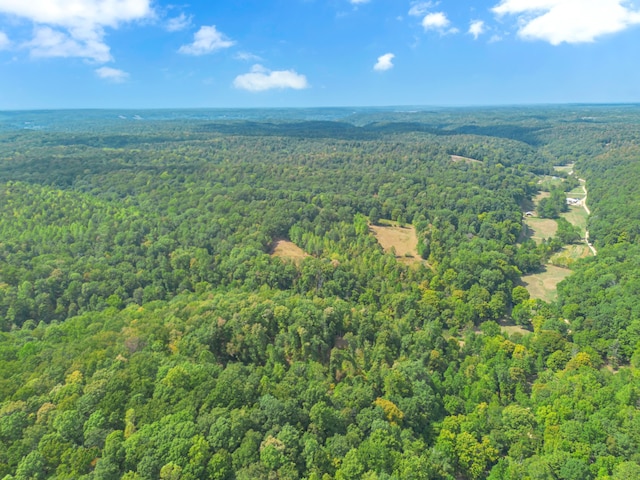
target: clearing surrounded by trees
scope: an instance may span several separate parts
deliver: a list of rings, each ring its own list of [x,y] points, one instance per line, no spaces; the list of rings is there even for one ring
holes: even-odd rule
[[[525,222],[528,232],[525,236],[534,240],[537,244],[541,244],[543,240],[554,237],[558,229],[556,220],[550,219],[546,219],[534,217],[527,217]]]
[[[570,163],[566,165],[553,166],[554,170],[558,172],[563,172],[569,174],[573,172],[574,167],[575,163]]]
[[[457,155],[451,155],[450,157],[453,162],[457,162],[462,161],[469,164],[474,164],[472,163],[480,164],[483,162],[482,161],[475,159],[470,158]]]
[[[549,259],[544,271],[522,277],[523,283],[532,297],[552,302],[557,296],[557,284],[572,273],[568,268],[577,260],[593,255],[590,247],[585,243],[566,245]],[[527,216],[524,220],[525,230],[523,237],[533,239],[539,246],[544,240],[554,237],[558,230],[558,224],[556,220],[548,218],[531,217]],[[581,237],[585,239],[588,216],[586,209],[581,205],[571,205],[568,212],[561,213],[560,216],[579,229]],[[527,210],[535,209],[537,213],[540,201],[551,196],[550,192],[542,191],[529,202],[523,206]],[[567,198],[577,198],[582,200],[585,196],[585,190],[582,185],[567,193]],[[553,167],[558,171],[572,171],[573,167]]]
[[[294,243],[288,240],[280,239],[275,241],[270,252],[271,256],[285,259],[295,261],[293,262],[298,263],[305,258],[310,256]]]
[[[523,276],[522,281],[525,287],[529,291],[531,298],[540,299],[549,302],[555,301],[557,294],[557,287],[558,283],[568,277],[572,272],[571,270],[548,264],[544,267],[544,272]]]
[[[565,218],[568,222],[575,226],[579,228],[582,238],[584,238],[586,230],[587,225],[588,215],[586,211],[583,206],[579,205],[573,205],[569,207],[569,211],[561,214],[561,217]]]
[[[410,225],[403,227],[396,224],[390,225],[371,225],[370,228],[373,233],[385,252],[390,252],[393,248],[397,258],[410,263],[423,261],[417,250],[418,242],[418,238],[414,227]]]
[[[589,247],[583,243],[578,244],[568,245],[562,248],[562,250],[553,255],[550,259],[550,264],[561,267],[569,267],[576,261],[593,255]]]

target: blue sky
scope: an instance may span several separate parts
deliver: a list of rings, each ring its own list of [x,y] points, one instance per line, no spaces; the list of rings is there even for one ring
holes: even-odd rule
[[[67,108],[156,108],[424,105],[493,105],[508,104],[640,102],[640,1],[612,0],[447,0],[435,1],[381,0],[194,0],[188,3],[145,0],[0,0],[0,109]]]

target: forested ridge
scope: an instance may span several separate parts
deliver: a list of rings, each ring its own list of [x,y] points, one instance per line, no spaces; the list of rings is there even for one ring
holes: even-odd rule
[[[5,112],[0,122],[0,478],[11,479],[515,479],[640,479],[640,220],[639,111],[633,106],[567,108],[447,110],[419,113],[357,110],[215,112],[148,112],[144,121],[117,119],[112,112]],[[521,275],[541,270],[552,254],[575,237],[569,226],[537,245],[523,234],[523,207],[541,190],[541,175],[557,175],[560,188],[551,191],[544,210],[553,217],[576,180],[552,167],[569,163],[588,184],[590,209],[589,230],[599,255],[576,262],[553,304],[531,298],[521,283]],[[401,257],[383,249],[370,229],[371,223],[416,229],[418,256]],[[276,240],[292,241],[308,255],[295,261],[271,255]]]

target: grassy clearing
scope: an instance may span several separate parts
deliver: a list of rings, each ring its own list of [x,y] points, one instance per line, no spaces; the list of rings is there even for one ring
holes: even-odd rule
[[[519,325],[516,325],[512,320],[505,317],[497,322],[499,325],[502,333],[506,333],[509,337],[514,334],[517,333],[524,336],[533,332]]]
[[[299,263],[305,258],[310,256],[294,243],[287,240],[281,239],[274,242],[271,251],[271,256],[281,258],[288,260],[291,260],[295,263]]]
[[[521,326],[515,324],[511,319],[503,318],[497,322],[500,327],[502,333],[506,333],[509,337],[514,334],[519,334],[524,336],[533,332]],[[473,329],[474,333],[479,335],[483,334],[481,327],[478,326]]]
[[[555,301],[557,294],[557,284],[572,273],[569,269],[559,267],[552,265],[546,265],[544,272],[536,274],[524,276],[522,278],[523,286],[529,291],[531,298],[540,299],[549,302]]]
[[[534,217],[527,217],[524,222],[527,228],[525,235],[525,238],[531,238],[538,244],[542,243],[543,240],[553,237],[557,231],[557,222],[552,219],[545,219]]]
[[[518,240],[518,243],[522,243],[525,239],[532,239],[539,245],[543,240],[554,236],[557,231],[557,224],[555,220],[549,219],[544,219],[537,217],[526,217],[524,220],[524,228]],[[540,201],[544,198],[549,198],[551,193],[543,191],[537,194],[531,201],[527,200],[523,201],[521,206],[524,212],[535,211]]]
[[[576,198],[581,199],[585,197],[585,194],[584,190],[582,186],[579,186],[568,192],[567,193],[567,197],[570,198]]]
[[[572,273],[568,268],[577,260],[590,256],[592,252],[585,243],[576,245],[566,245],[563,249],[552,256],[542,273],[523,276],[522,283],[528,290],[532,298],[540,299],[549,302],[554,301],[557,296],[557,284]],[[524,221],[525,231],[522,237],[533,239],[538,245],[545,239],[555,236],[557,232],[557,222],[552,219],[544,219],[536,217],[527,217]],[[580,206],[570,206],[568,212],[562,214],[563,218],[573,225],[579,228],[581,235],[585,236],[587,227],[588,215],[581,204]],[[522,205],[524,211],[530,211],[537,207],[541,200],[550,197],[550,193],[542,191],[531,202],[527,202]],[[561,178],[549,176],[544,176],[539,180],[539,184],[548,188],[562,182]],[[587,195],[581,185],[567,193],[567,197],[582,199]],[[575,165],[570,164],[563,166],[555,166],[554,169],[558,172],[570,173]],[[511,329],[515,334],[521,327],[512,325],[502,325],[503,330],[511,334]]]
[[[567,165],[561,166],[555,166],[553,167],[555,171],[559,172],[563,172],[568,173],[574,170],[574,163],[572,163]]]
[[[407,263],[421,262],[423,261],[417,250],[418,242],[418,238],[414,227],[410,225],[409,226],[401,227],[394,223],[390,222],[380,221],[386,223],[386,225],[371,225],[370,228],[373,233],[385,252],[395,251],[396,258]]]
[[[466,157],[464,157],[456,155],[451,155],[451,159],[453,162],[457,162],[462,161],[469,164],[474,164],[472,163],[480,164],[483,162],[482,161]]]
[[[545,191],[541,191],[533,198],[533,202],[536,207],[542,199],[545,198],[550,198],[550,192]]]
[[[517,325],[508,325],[502,326],[501,324],[501,331],[509,336],[510,336],[516,333],[521,335],[524,336],[533,332]]]
[[[552,176],[548,176],[546,175],[539,178],[538,184],[545,188],[549,189],[553,187],[561,185],[563,181],[563,178]]]
[[[585,210],[582,206],[570,206],[570,211],[560,215],[570,223],[580,229],[581,235],[584,238],[586,231],[588,216]]]
[[[555,266],[562,267],[569,267],[576,261],[582,258],[594,255],[586,244],[580,244],[578,245],[570,245],[563,247],[563,249],[555,254],[550,259],[550,263]]]

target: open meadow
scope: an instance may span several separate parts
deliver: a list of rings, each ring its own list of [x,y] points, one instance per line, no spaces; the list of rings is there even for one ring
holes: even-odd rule
[[[557,297],[557,284],[573,273],[569,269],[547,264],[544,267],[544,272],[528,275],[522,277],[522,282],[532,298],[543,300],[549,302],[554,301]]]
[[[457,155],[451,155],[451,160],[454,162],[463,162],[469,164],[482,164],[482,161],[475,159],[461,156]]]
[[[555,171],[569,174],[569,173],[573,172],[574,167],[574,163],[569,163],[571,164],[555,166],[553,167]]]
[[[550,258],[549,263],[555,266],[562,267],[569,267],[579,259],[585,258],[593,255],[589,247],[583,243],[580,244],[568,245],[564,247]]]
[[[579,228],[582,239],[585,236],[588,218],[588,214],[582,205],[573,205],[569,207],[569,211],[561,214],[561,217],[565,218],[568,222],[575,226]]]
[[[542,243],[542,241],[555,236],[557,229],[557,222],[552,219],[546,219],[535,217],[527,217],[524,222],[528,231],[525,232],[525,238],[529,238],[534,240],[538,244]]]
[[[404,263],[414,263],[423,261],[419,254],[417,249],[418,243],[418,239],[415,228],[411,225],[401,227],[394,222],[381,221],[388,224],[385,225],[371,225],[370,229],[386,253],[394,251],[396,258]]]
[[[288,240],[282,239],[274,241],[270,254],[271,256],[281,258],[287,260],[291,260],[295,263],[299,263],[305,258],[310,256],[294,243]]]

